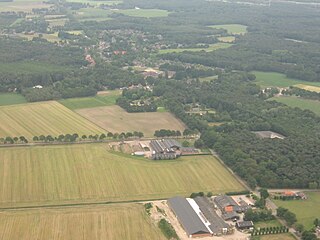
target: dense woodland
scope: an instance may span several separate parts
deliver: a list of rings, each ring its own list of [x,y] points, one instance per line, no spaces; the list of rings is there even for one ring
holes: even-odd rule
[[[88,21],[80,22],[71,12],[87,6],[81,3],[68,3],[51,0],[55,7],[52,14],[65,14],[69,19],[65,26],[48,29],[48,25],[43,16],[27,21],[21,13],[17,14],[11,13],[0,14],[0,40],[0,92],[10,92],[15,91],[23,94],[29,102],[74,97],[94,96],[99,90],[122,88],[129,88],[133,86],[151,87],[152,91],[140,90],[125,90],[117,103],[129,112],[156,111],[158,105],[164,106],[184,122],[188,127],[190,132],[201,132],[201,138],[194,143],[198,147],[211,147],[220,155],[224,162],[253,187],[257,186],[279,188],[297,188],[320,187],[320,118],[310,111],[292,108],[274,101],[266,101],[269,96],[261,93],[260,87],[254,83],[255,76],[247,72],[254,70],[279,72],[291,77],[309,81],[320,81],[320,9],[310,6],[274,3],[270,7],[253,5],[236,5],[228,3],[193,0],[126,0],[116,8],[126,9],[135,7],[168,10],[170,13],[168,17],[154,18],[130,17],[120,13],[111,12],[109,21]],[[246,35],[235,35],[235,41],[231,47],[210,52],[205,51],[158,54],[158,49],[207,47],[218,42],[218,36],[229,36],[225,29],[213,29],[210,25],[239,23],[248,26]],[[14,34],[33,31],[42,34],[49,34],[56,30],[61,40],[58,44],[50,43],[40,36],[28,41],[10,37]],[[150,77],[144,78],[142,74],[132,67],[139,64],[149,67],[157,67],[166,73],[173,70],[176,74],[170,80],[168,76]],[[252,131],[270,130],[284,135],[286,139],[259,139]],[[319,94],[295,88],[291,88],[283,93],[313,99],[319,99]],[[192,113],[193,106],[213,110],[202,115]],[[200,81],[199,77],[218,76],[216,81]],[[96,63],[92,65],[84,58],[88,54],[94,57]],[[71,30],[83,31],[83,35],[77,36],[67,33]],[[108,48],[101,50],[100,42],[109,43]],[[17,67],[27,64],[29,70]],[[32,88],[37,85],[42,85],[42,89]],[[113,54],[119,50],[125,54]],[[215,122],[220,126],[209,126]],[[13,24],[17,18],[21,20]]]

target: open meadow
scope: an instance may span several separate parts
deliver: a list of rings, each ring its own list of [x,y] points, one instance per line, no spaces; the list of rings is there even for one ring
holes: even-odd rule
[[[165,238],[158,227],[152,222],[141,204],[123,204],[119,205],[114,205],[71,208],[14,211],[0,212],[0,239],[33,240],[37,239],[72,240],[85,240],[118,239],[135,240],[148,239],[161,240]]]
[[[58,103],[53,101],[43,102],[23,104],[7,106],[0,106],[0,137],[4,137],[8,136],[12,137],[17,136],[23,136],[31,140],[36,135],[48,135],[57,136],[61,134],[71,134],[75,133],[82,134],[94,134],[103,132],[102,129]]]
[[[209,27],[217,29],[223,29],[227,30],[227,33],[233,35],[242,35],[246,33],[247,33],[247,26],[239,24],[226,24],[222,25],[213,25],[209,26]]]
[[[68,67],[63,66],[59,65],[51,64],[43,62],[29,61],[30,62],[24,61],[20,61],[18,62],[4,63],[0,63],[0,73],[19,73],[23,74],[38,73],[52,73],[56,72],[67,71],[71,69]]]
[[[106,144],[77,144],[77,145],[0,148],[0,208],[7,207],[53,205],[81,203],[88,202],[104,202],[158,199],[181,195],[187,196],[194,192],[207,192],[220,193],[243,190],[243,186],[236,180],[220,162],[211,155],[183,157],[168,161],[154,161],[149,159],[108,151]]]
[[[116,99],[120,96],[122,91],[120,90],[116,90],[112,91],[107,91],[101,94],[99,94],[93,97],[75,98],[71,98],[58,101],[66,107],[73,110],[78,109],[89,108],[105,106],[111,106],[116,104]]]
[[[320,82],[308,82],[297,79],[289,78],[284,74],[273,72],[269,72],[254,71],[250,72],[253,73],[256,77],[255,83],[258,85],[262,87],[287,87],[299,84],[303,84],[313,86],[320,87]]]
[[[185,48],[167,49],[163,49],[159,50],[159,54],[174,53],[178,53],[186,51],[195,52],[203,51],[207,52],[211,52],[219,49],[223,49],[228,48],[232,46],[233,45],[229,43],[219,42],[221,43],[209,44],[211,45],[207,48]]]
[[[82,109],[76,110],[77,113],[109,132],[116,133],[138,131],[143,132],[145,136],[149,137],[153,136],[155,131],[161,129],[180,130],[181,132],[185,129],[185,125],[181,121],[174,117],[171,113],[167,112],[153,112],[133,113],[129,113],[120,107],[116,105],[114,106],[101,107]]]
[[[279,207],[283,207],[288,209],[292,212],[296,214],[298,222],[304,225],[306,229],[311,229],[313,226],[313,221],[320,216],[320,192],[306,192],[306,194],[308,198],[307,200],[298,200],[288,201],[274,200],[275,204]]]
[[[316,100],[311,100],[293,96],[288,96],[283,97],[274,97],[268,100],[274,100],[278,102],[280,102],[287,105],[291,107],[297,107],[303,109],[307,109],[314,112],[315,113],[320,116],[320,101]]]
[[[74,16],[80,21],[104,21],[109,20],[111,19],[109,15],[112,14],[112,11],[103,9],[95,8],[83,8],[74,12]]]
[[[25,98],[21,95],[16,93],[0,93],[0,106],[11,105],[25,103],[27,102]]]

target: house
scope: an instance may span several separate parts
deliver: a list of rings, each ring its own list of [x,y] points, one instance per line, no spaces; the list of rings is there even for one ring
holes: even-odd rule
[[[233,212],[242,213],[247,211],[252,206],[246,205],[242,206],[238,205],[236,201],[231,197],[226,195],[221,195],[214,198],[214,201],[218,208],[224,213],[229,213]]]
[[[248,230],[253,229],[254,225],[252,221],[243,221],[241,222],[237,222],[236,225],[237,229],[242,230]]]
[[[236,212],[232,211],[233,212],[229,212],[222,214],[222,218],[226,221],[230,221],[233,220],[231,221],[239,220],[240,218],[240,217]]]
[[[217,236],[225,234],[229,234],[233,233],[234,228],[225,222],[223,220],[216,212],[212,203],[211,203],[207,197],[201,197],[199,196],[194,199],[195,201],[198,205],[201,211],[210,224],[208,227],[209,227],[213,234]]]
[[[170,208],[177,218],[179,222],[190,238],[201,237],[207,237],[212,236],[212,235],[208,229],[202,221],[189,203],[185,198],[181,197],[176,197],[169,199],[167,202]]]

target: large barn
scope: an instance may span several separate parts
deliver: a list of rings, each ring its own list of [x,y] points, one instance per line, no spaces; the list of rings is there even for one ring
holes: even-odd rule
[[[164,139],[160,140],[153,140],[150,142],[150,146],[152,150],[152,159],[157,160],[174,159],[181,154],[179,150],[182,147],[180,143],[175,140],[171,139]]]
[[[183,228],[186,232],[188,236],[192,238],[199,237],[203,237],[212,236],[212,235],[209,230],[204,224],[186,199],[182,197],[175,197],[168,200],[168,204],[169,206],[176,216]]]

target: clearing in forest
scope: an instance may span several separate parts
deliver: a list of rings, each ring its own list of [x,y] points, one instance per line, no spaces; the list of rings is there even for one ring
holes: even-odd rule
[[[185,125],[181,121],[174,117],[171,113],[167,112],[154,112],[132,113],[127,112],[119,106],[115,105],[115,106],[100,107],[94,108],[82,109],[76,110],[76,112],[109,132],[115,133],[128,132],[139,131],[144,133],[144,135],[149,137],[153,136],[155,131],[161,129],[180,130],[181,132],[185,129]]]
[[[247,33],[247,26],[239,24],[226,24],[222,25],[213,25],[209,26],[209,27],[217,29],[223,29],[227,30],[227,33],[233,35],[242,35],[246,33]]]
[[[201,51],[210,52],[220,49],[223,49],[228,48],[232,46],[233,45],[229,43],[219,42],[221,43],[210,44],[208,48],[202,48],[204,47],[198,48],[183,48],[167,49],[163,49],[159,50],[159,54],[174,53],[178,53],[186,51],[193,52],[197,52]]]
[[[23,240],[46,239],[64,240],[65,239],[83,240],[88,239],[92,240],[111,239],[121,239],[132,240],[145,239],[164,240],[165,238],[158,227],[154,225],[149,217],[146,213],[142,204],[123,204],[119,205],[111,205],[91,207],[31,210],[3,212],[0,215],[0,239],[16,239]]]
[[[284,103],[285,104],[291,107],[297,107],[304,110],[307,109],[314,112],[315,113],[320,116],[320,101],[316,100],[305,99],[303,98],[292,96],[285,96],[281,97],[274,97],[269,100],[275,100],[278,102]]]
[[[116,99],[120,96],[122,91],[120,90],[115,90],[111,91],[106,91],[93,97],[75,98],[71,98],[58,101],[66,107],[73,110],[78,109],[89,108],[107,106],[111,106],[116,104]]]
[[[296,200],[286,201],[278,200],[274,200],[275,204],[279,207],[283,207],[288,209],[292,212],[296,214],[298,222],[299,223],[304,225],[307,230],[309,230],[313,227],[313,223],[316,218],[319,218],[320,214],[320,192],[306,192],[307,198],[306,200]]]
[[[76,133],[80,135],[83,134],[95,134],[104,132],[102,129],[55,101],[51,101],[47,102],[43,102],[23,104],[7,106],[0,106],[0,137],[7,137],[24,136],[30,141],[34,136],[47,135],[57,136],[61,134],[71,134]]]
[[[210,155],[182,157],[175,160],[155,161],[149,159],[108,151],[106,144],[86,144],[50,146],[0,148],[0,207],[11,207],[67,204],[91,202],[106,202],[157,199],[167,198],[177,195],[189,196],[193,192],[207,192],[220,193],[243,190],[243,187],[217,159]]]

